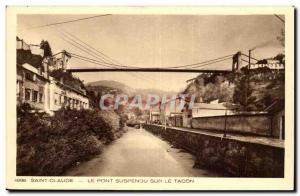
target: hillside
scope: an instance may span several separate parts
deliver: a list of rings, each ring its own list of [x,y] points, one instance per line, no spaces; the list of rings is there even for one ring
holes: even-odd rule
[[[109,80],[100,80],[102,81],[91,82],[86,84],[86,88],[89,90],[94,91],[105,91],[105,93],[109,92],[110,91],[115,91],[119,93],[124,93],[130,96],[139,95],[145,96],[149,94],[153,94],[162,96],[163,95],[175,95],[179,92],[165,91],[158,89],[134,89],[120,82]]]
[[[219,100],[219,102],[232,102],[234,86],[233,84],[229,85],[230,81],[230,74],[226,75],[210,74],[200,74],[200,75],[190,82],[182,93],[187,94],[193,95],[194,93],[196,96],[196,102],[204,102],[209,103],[210,101]]]
[[[110,93],[111,94],[125,94],[129,96],[129,97],[133,97],[136,95],[141,95],[144,99],[148,95],[157,95],[161,96],[165,95],[170,96],[178,94],[175,92],[169,92],[158,89],[134,89],[120,82],[109,80],[100,80],[102,81],[97,81],[88,83],[85,85],[87,90],[88,90],[88,94],[92,103],[93,107],[98,107],[98,103],[102,95]]]
[[[149,94],[162,96],[164,95],[171,96],[179,94],[177,93],[179,92],[171,91],[166,91],[158,89],[136,89],[136,94],[139,94],[143,96],[149,95]]]
[[[196,94],[196,102],[204,102],[209,103],[209,102],[217,99],[221,102],[226,102],[233,103],[239,105],[241,110],[254,111],[262,111],[270,105],[275,101],[284,99],[284,72],[279,72],[273,71],[267,68],[258,68],[260,69],[253,70],[247,74],[243,71],[240,73],[235,75],[219,76],[215,74],[209,75],[202,74],[189,83],[183,93],[192,94]]]
[[[91,91],[101,92],[102,95],[104,90],[105,93],[107,93],[111,91],[115,90],[120,93],[124,93],[130,95],[133,93],[134,93],[135,90],[124,84],[120,82],[109,80],[100,80],[102,81],[97,81],[88,83],[86,84],[86,88]]]

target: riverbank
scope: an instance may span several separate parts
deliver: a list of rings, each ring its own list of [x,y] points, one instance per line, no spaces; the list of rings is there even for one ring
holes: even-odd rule
[[[119,116],[113,112],[104,112],[93,110],[60,110],[53,116],[49,116],[45,114],[29,113],[25,111],[18,111],[17,144],[17,175],[28,176],[53,176],[60,175],[68,169],[79,162],[88,160],[101,153],[104,146],[110,143],[121,136],[125,130]]]
[[[236,177],[284,177],[284,154],[285,152],[283,142],[272,138],[266,138],[250,136],[236,135],[228,135],[224,138],[223,134],[208,132],[210,131],[194,130],[178,127],[166,127],[158,125],[148,124],[144,124],[143,128],[148,131],[163,138],[165,140],[170,142],[175,146],[179,148],[183,148],[196,156],[195,166],[204,169],[208,169],[219,172],[224,173],[229,176]]]

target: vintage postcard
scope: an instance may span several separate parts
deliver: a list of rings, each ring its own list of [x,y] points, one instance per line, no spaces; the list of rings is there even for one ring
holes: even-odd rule
[[[167,190],[283,190],[294,191],[295,130],[294,119],[294,35],[294,7],[62,7],[7,6],[7,13],[7,131],[7,157],[7,189],[12,190]]]

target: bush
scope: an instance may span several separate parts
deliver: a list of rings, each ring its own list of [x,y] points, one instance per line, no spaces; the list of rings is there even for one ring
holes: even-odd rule
[[[119,135],[120,129],[118,115],[112,112],[108,113],[92,110],[60,110],[52,117],[42,114],[32,114],[27,112],[26,110],[18,109],[17,140],[17,175],[60,175],[68,168],[77,162],[88,159],[101,152],[101,148],[104,144],[108,144],[115,139],[115,135]]]

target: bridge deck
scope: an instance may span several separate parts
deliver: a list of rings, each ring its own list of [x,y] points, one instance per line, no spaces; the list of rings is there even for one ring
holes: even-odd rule
[[[71,69],[67,69],[67,71],[72,72],[182,72],[201,73],[229,73],[232,71],[230,70],[221,70],[195,69],[179,69],[161,68],[129,68],[131,69],[125,68],[69,68]]]

